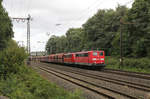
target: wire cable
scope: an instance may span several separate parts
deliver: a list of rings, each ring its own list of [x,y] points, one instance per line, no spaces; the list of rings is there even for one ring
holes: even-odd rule
[[[90,13],[88,12],[93,11],[91,10],[96,8],[96,7],[101,5],[104,1],[97,0],[85,9],[79,12],[83,14],[79,14],[80,16],[74,19],[76,20],[80,20],[84,17],[86,17],[84,16],[88,14],[86,13]],[[74,22],[72,21],[70,22],[62,25],[66,25],[67,27],[67,25],[71,28],[74,24]]]

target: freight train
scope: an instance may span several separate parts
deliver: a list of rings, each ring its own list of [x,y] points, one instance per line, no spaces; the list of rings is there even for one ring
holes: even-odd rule
[[[77,65],[88,66],[104,68],[105,66],[105,55],[104,51],[100,50],[102,51],[83,51],[81,52],[67,53],[51,54],[52,55],[42,56],[30,57],[30,60],[33,61],[47,62],[54,63],[66,64]]]

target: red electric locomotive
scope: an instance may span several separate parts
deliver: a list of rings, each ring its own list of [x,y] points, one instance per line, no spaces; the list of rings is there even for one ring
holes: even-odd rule
[[[104,67],[105,65],[105,56],[104,58],[105,54],[104,56],[104,51],[86,51],[84,52],[79,52],[75,53],[75,63],[78,64],[82,65],[95,66],[99,66]]]

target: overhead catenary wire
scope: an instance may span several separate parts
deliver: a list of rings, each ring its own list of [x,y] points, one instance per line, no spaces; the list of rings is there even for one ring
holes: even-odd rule
[[[79,20],[75,22],[77,22],[81,20],[81,19],[87,15],[88,12],[89,14],[90,10],[91,12],[93,8],[95,11],[95,7],[96,8],[101,5],[102,5],[104,1],[102,0],[103,1],[97,0],[94,2],[89,6],[85,9],[79,12],[79,13],[83,13],[78,15],[81,15],[76,17],[78,18],[74,18],[74,20]],[[71,29],[73,27],[74,23],[72,20],[71,22],[64,24],[63,25],[64,29],[66,27],[64,26],[69,26]]]
[[[93,7],[94,4],[96,4],[99,0],[95,0],[95,2],[88,6],[88,7],[79,12],[80,13],[80,15],[84,15],[87,10],[89,10],[91,7]],[[69,26],[71,28],[74,25],[72,24],[73,22],[71,22],[70,23],[68,22],[68,23],[65,23],[62,25],[64,28],[66,28],[65,26]],[[77,15],[77,16],[75,16],[75,17],[80,18],[80,16]],[[75,20],[78,20],[75,18]],[[74,17],[74,16],[73,16]],[[62,27],[61,28],[62,28]]]
[[[114,16],[113,18],[112,16],[112,21],[109,21],[111,22],[107,25],[112,25],[112,24],[116,19],[117,17],[118,19],[118,16]],[[121,6],[126,6],[134,1],[135,0],[132,0],[127,2],[123,5]]]
[[[10,8],[10,12],[12,12],[14,8],[13,4],[13,0],[9,0],[11,1],[10,6],[11,10]],[[11,16],[11,15],[10,14],[10,16]]]
[[[79,18],[79,21],[81,17],[82,18],[84,14],[87,14],[91,8],[95,7],[97,4],[100,5],[98,4],[104,1],[99,2],[101,1],[97,0],[94,2],[94,3],[84,10],[79,13],[83,13],[83,15],[79,14],[81,15],[76,19],[78,20]],[[96,4],[96,5],[95,6],[95,4]]]
[[[92,10],[98,9],[100,5],[101,5],[105,2],[103,1],[102,1],[98,3],[94,6],[92,7],[94,8],[88,10],[90,11],[86,12],[88,13]],[[77,19],[77,20],[81,20],[84,16],[82,16]],[[85,12],[85,14],[86,14],[86,13]]]
[[[29,14],[31,9],[32,0],[27,0],[27,4],[26,2],[27,9],[25,15]]]
[[[22,13],[22,17],[23,17],[27,16],[25,12],[27,8],[26,6],[26,2],[29,0],[21,0],[22,2],[21,1],[22,7],[21,11],[22,10],[24,13]]]
[[[64,27],[68,25],[68,26],[72,28],[75,23],[76,22],[80,21],[81,20],[86,16],[87,16],[87,13],[91,12],[96,9],[100,8],[100,5],[102,5],[104,1],[105,0],[101,1],[97,0],[91,5],[93,6],[89,7],[84,10],[82,11],[84,11],[83,14],[79,14],[81,15],[73,20],[77,20],[78,21],[72,21],[68,23],[62,25],[64,26]],[[123,5],[126,6],[134,1],[135,0],[132,0],[127,2]],[[113,17],[112,20],[113,18],[112,23],[115,18],[114,18],[115,16]],[[96,3],[96,5],[93,4]],[[81,12],[80,11],[80,13],[81,13]],[[89,17],[89,16],[88,15],[88,17]]]

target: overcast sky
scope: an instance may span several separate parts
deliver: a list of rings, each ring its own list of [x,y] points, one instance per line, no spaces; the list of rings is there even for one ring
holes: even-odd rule
[[[68,29],[73,27],[74,28],[81,27],[83,23],[85,23],[89,17],[93,16],[98,10],[99,9],[111,9],[109,8],[115,9],[119,3],[121,5],[126,5],[126,3],[128,7],[131,7],[133,0],[3,0],[3,4],[5,8],[8,12],[10,17],[21,17],[25,18],[30,14],[33,19],[31,22],[31,51],[44,51],[45,49],[45,45],[51,35],[55,35],[60,36],[65,34]],[[18,21],[20,22],[13,21],[14,39],[14,40],[18,41],[22,41],[24,42],[24,46],[26,46],[26,22]],[[48,37],[47,33],[51,33]],[[55,25],[57,24],[62,24],[60,25]],[[22,42],[18,43],[21,44],[21,43]]]

